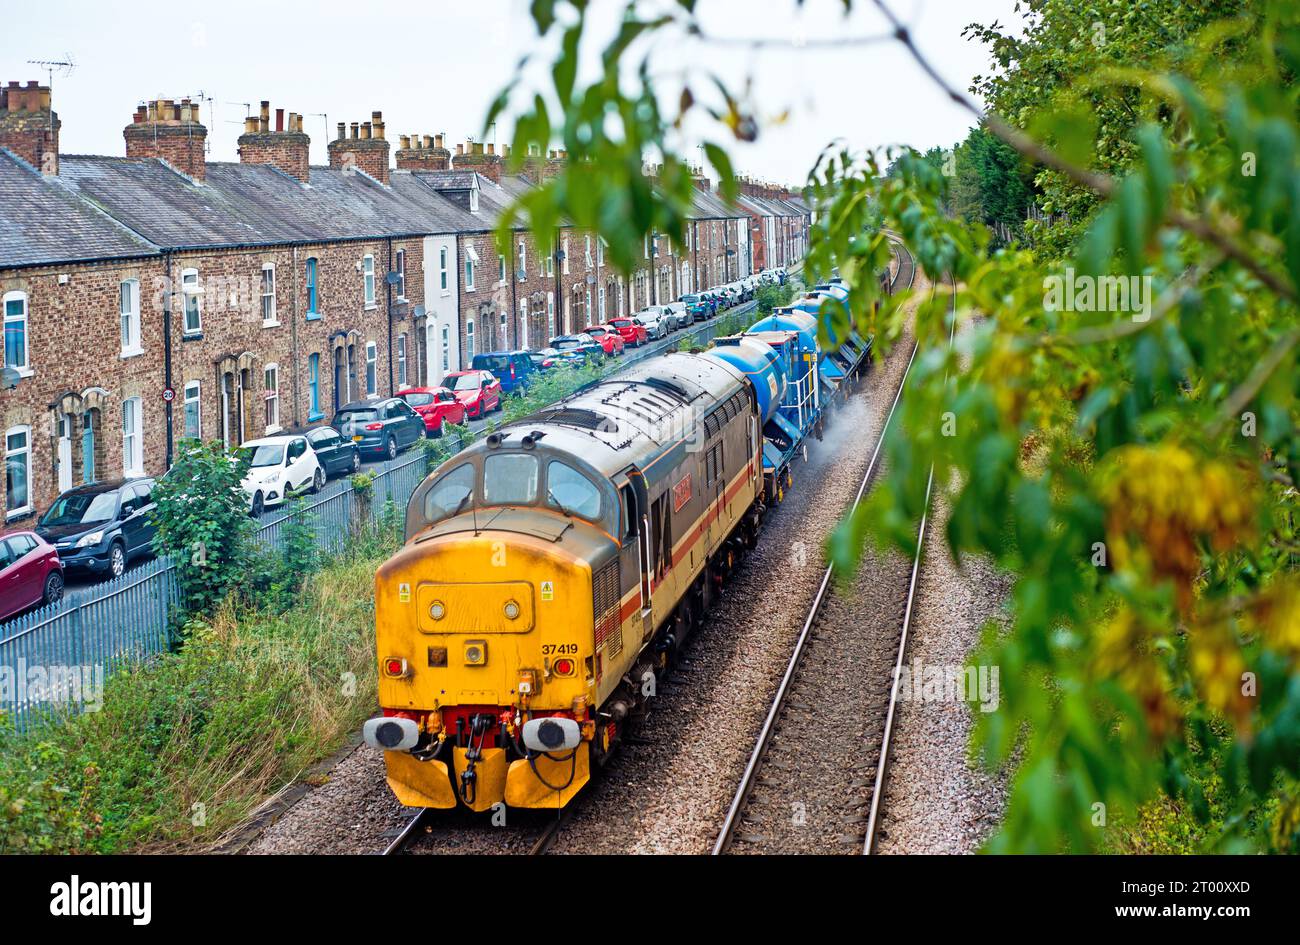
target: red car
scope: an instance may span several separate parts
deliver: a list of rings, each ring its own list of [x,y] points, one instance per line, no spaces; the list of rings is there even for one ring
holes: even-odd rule
[[[611,327],[617,332],[623,342],[637,348],[648,341],[648,334],[644,325],[632,318],[626,317],[613,319],[610,323]]]
[[[464,424],[467,419],[467,411],[465,406],[451,391],[444,387],[417,387],[400,390],[398,395],[421,416],[425,423],[426,434],[431,437],[437,437],[442,435],[445,424]]]
[[[0,534],[0,619],[5,619],[34,605],[53,603],[62,598],[64,590],[63,565],[55,548],[33,532],[23,530]]]
[[[490,371],[471,370],[451,373],[445,376],[446,385],[463,406],[469,418],[477,419],[483,417],[488,412],[501,409],[501,384]]]
[[[612,357],[623,353],[625,342],[619,333],[609,326],[592,326],[582,330],[600,344],[606,355]]]

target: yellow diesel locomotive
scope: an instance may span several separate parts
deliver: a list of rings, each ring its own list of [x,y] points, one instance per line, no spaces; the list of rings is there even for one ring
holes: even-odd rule
[[[739,551],[756,540],[764,504],[762,415],[751,373],[717,357],[668,353],[596,383],[533,416],[508,425],[445,462],[417,488],[407,509],[405,546],[381,567],[376,578],[377,646],[381,715],[366,723],[364,740],[385,752],[387,781],[397,798],[407,806],[485,810],[503,801],[513,808],[565,806],[606,758],[653,693],[654,677],[671,661]],[[756,364],[771,358],[766,345],[745,341]]]

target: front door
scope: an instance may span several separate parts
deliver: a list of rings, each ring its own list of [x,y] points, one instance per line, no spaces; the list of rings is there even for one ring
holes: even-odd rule
[[[72,418],[66,414],[60,414],[58,420],[58,485],[60,493],[71,488],[73,483],[72,460]]]

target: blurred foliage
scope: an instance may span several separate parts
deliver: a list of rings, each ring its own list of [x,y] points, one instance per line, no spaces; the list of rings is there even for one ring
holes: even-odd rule
[[[956,555],[984,554],[1015,575],[1010,628],[987,633],[980,660],[1001,666],[1001,710],[980,716],[975,748],[985,764],[1014,769],[1008,815],[988,848],[995,851],[1093,850],[1117,845],[1098,820],[1158,830],[1174,810],[1178,837],[1158,848],[1295,850],[1300,828],[1300,593],[1295,484],[1299,475],[1296,285],[1300,282],[1300,176],[1295,72],[1300,58],[1300,10],[1284,1],[1150,0],[1142,3],[1030,0],[1019,4],[1025,35],[997,24],[967,29],[993,53],[994,71],[973,84],[990,106],[950,165],[903,148],[861,154],[837,143],[825,149],[804,190],[817,209],[806,270],[811,283],[838,271],[853,287],[851,312],[827,311],[824,322],[876,336],[878,357],[900,336],[910,295],[920,354],[882,483],[832,542],[837,562],[851,567],[868,539],[912,548],[929,466],[951,490],[947,539]],[[735,185],[723,141],[762,138],[747,98],[709,74],[707,55],[684,78],[660,79],[653,68],[654,43],[701,36],[693,4],[628,4],[623,30],[603,49],[601,75],[588,86],[576,81],[586,3],[536,0],[531,8],[542,38],[555,38],[552,88],[528,89],[517,75],[488,115],[518,114],[512,162],[522,168],[530,146],[568,148],[568,164],[517,208],[544,241],[560,219],[600,233],[616,266],[632,269],[651,231],[680,240],[690,183],[682,116],[694,111],[714,118],[706,152],[727,193]],[[892,239],[901,239],[931,277],[949,276],[954,287],[882,296],[876,275],[888,265]],[[1010,234],[997,232],[1021,213],[1027,199],[1047,215]],[[642,161],[664,164],[655,190],[642,173]],[[1099,289],[1119,290],[1135,295],[1095,305]],[[1092,294],[1062,305],[1065,283]],[[1032,181],[1004,145],[1033,161]],[[920,57],[900,23],[892,35]],[[953,351],[946,344],[953,317],[961,328]],[[955,436],[943,435],[943,415],[955,417]],[[674,117],[660,103],[681,98]]]

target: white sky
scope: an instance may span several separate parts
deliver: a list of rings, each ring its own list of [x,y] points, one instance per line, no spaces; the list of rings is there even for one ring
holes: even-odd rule
[[[521,56],[539,48],[525,0],[465,0],[280,2],[237,0],[192,5],[140,0],[127,4],[46,0],[7,7],[0,33],[0,82],[47,78],[30,60],[74,58],[78,66],[70,76],[54,76],[54,105],[62,121],[61,150],[66,153],[124,154],[122,132],[137,103],[147,98],[211,97],[203,110],[214,160],[234,161],[246,102],[303,113],[312,142],[312,163],[326,163],[325,143],[338,121],[369,121],[371,110],[382,110],[395,150],[398,135],[446,133],[453,144],[479,132],[487,108]],[[933,88],[898,43],[887,42],[831,50],[794,46],[798,40],[881,34],[885,23],[868,0],[855,0],[855,12],[846,20],[839,0],[751,0],[699,0],[698,11],[707,32],[732,39],[761,37],[792,41],[787,49],[675,42],[661,47],[655,71],[672,75],[684,67],[716,71],[739,89],[751,77],[761,120],[790,111],[785,124],[765,126],[757,143],[732,149],[739,173],[800,184],[821,150],[834,137],[860,148],[895,143],[948,146],[963,137],[972,120]],[[891,6],[912,28],[922,49],[954,85],[965,89],[973,75],[990,71],[986,50],[960,36],[968,22],[1019,23],[1011,0],[891,0]],[[622,8],[621,0],[593,0],[593,23],[608,36]],[[498,140],[508,141],[504,123]]]

